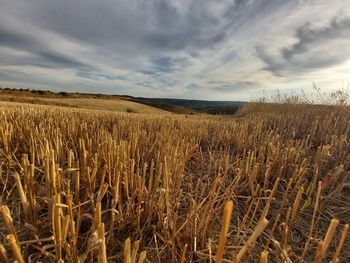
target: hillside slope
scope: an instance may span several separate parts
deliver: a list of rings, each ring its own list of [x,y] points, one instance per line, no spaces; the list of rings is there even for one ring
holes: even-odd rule
[[[82,97],[55,97],[21,96],[17,96],[10,94],[6,94],[0,93],[0,101],[10,101],[14,102],[34,104],[59,106],[90,109],[103,110],[118,112],[144,113],[149,114],[161,114],[170,113],[168,111],[147,105],[131,101],[118,98],[104,98]]]

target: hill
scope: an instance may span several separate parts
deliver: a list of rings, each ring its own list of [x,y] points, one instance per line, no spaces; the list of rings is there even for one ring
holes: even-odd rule
[[[237,112],[240,107],[246,103],[241,101],[219,101],[197,100],[178,99],[162,98],[152,98],[136,97],[131,99],[131,100],[171,111],[177,111],[175,110],[181,111],[181,108],[189,113],[206,113],[214,115],[231,115]]]
[[[39,90],[23,89],[0,88],[0,100],[20,102],[35,104],[41,104],[61,106],[86,108],[93,109],[103,109],[121,112],[127,111],[145,113],[161,113],[192,114],[233,115],[246,102],[238,101],[218,101],[196,100],[161,98],[154,98],[136,97],[125,95],[114,95],[100,94],[78,93],[56,92]]]
[[[109,96],[107,95],[101,96],[90,94],[62,93],[64,92],[59,93],[36,91],[4,90],[0,90],[0,100],[5,101],[9,101],[23,103],[69,107],[111,111],[118,112],[140,113],[151,114],[161,114],[170,113],[170,112],[159,108],[132,101],[121,96]]]

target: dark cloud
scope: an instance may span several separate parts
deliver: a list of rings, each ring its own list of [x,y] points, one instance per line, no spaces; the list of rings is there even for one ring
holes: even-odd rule
[[[175,6],[173,6],[171,1],[158,1],[151,6],[154,10],[154,18],[150,22],[151,26],[147,33],[143,35],[143,40],[148,47],[153,49],[168,50],[195,49],[211,48],[215,45],[225,40],[226,33],[222,30],[227,23],[222,23],[221,13],[218,14],[212,13],[209,5],[210,1],[189,1],[190,4],[186,12],[181,13]],[[228,9],[232,8],[232,4],[228,2],[227,7]]]
[[[48,62],[47,67],[57,67],[72,68],[76,69],[81,68],[94,68],[90,65],[85,64],[70,58],[64,55],[55,53],[56,52],[44,51],[39,51],[35,53],[37,55],[45,61]]]
[[[162,57],[160,58],[155,59],[152,61],[154,65],[155,64],[157,70],[165,72],[170,72],[174,65],[174,61],[171,58],[167,57]]]
[[[349,59],[350,31],[350,18],[347,17],[343,18],[334,18],[326,26],[315,28],[309,23],[307,23],[297,29],[295,36],[297,42],[291,46],[282,48],[276,57],[267,53],[264,47],[258,46],[256,48],[256,55],[267,65],[262,69],[269,71],[278,76],[285,75],[289,73],[298,73],[311,71],[339,64],[348,60]]]
[[[5,46],[9,46],[19,48],[23,48],[23,45],[28,46],[32,46],[34,41],[29,39],[28,38],[24,36],[11,31],[7,29],[2,25],[0,23],[0,45]]]
[[[91,0],[77,1],[64,0],[51,2],[45,1],[39,1],[37,0],[33,3],[27,4],[25,15],[29,22],[36,25],[37,27],[58,33],[69,38],[87,43],[106,46],[111,44],[120,45],[123,40],[128,41],[135,32],[135,28],[142,26],[141,22],[145,17],[141,12],[137,12],[131,8],[132,4],[127,5],[127,1],[111,1],[107,0],[95,1]],[[118,38],[119,42],[115,42]]]
[[[49,39],[48,33],[53,33],[56,37],[60,37],[66,41],[73,41],[91,50],[98,60],[117,68],[128,67],[148,75],[156,75],[160,73],[169,73],[176,69],[183,68],[190,65],[166,53],[176,51],[199,55],[202,49],[209,49],[222,42],[228,37],[224,29],[227,24],[222,18],[222,14],[237,5],[229,0],[220,11],[213,12],[212,7],[218,5],[209,0],[201,1],[189,1],[189,6],[185,8],[179,7],[176,2],[160,0],[138,1],[131,3],[126,0],[115,1],[109,0],[96,1],[92,0],[77,1],[65,0],[51,2],[39,0],[34,0],[30,3],[18,0],[13,2],[8,2],[0,13],[0,46],[6,46],[33,54],[29,61],[21,61],[17,58],[7,61],[7,65],[31,65],[40,67],[59,68],[74,68],[80,71],[93,68],[94,60],[88,65],[80,60],[79,56],[66,50],[59,50],[53,41]],[[36,29],[32,32],[20,26],[19,20],[25,23],[26,27]],[[16,15],[20,20],[15,19]]]
[[[51,2],[35,0],[33,4],[24,4],[27,8],[24,15],[29,22],[43,29],[53,31],[73,39],[94,45],[120,49],[127,49],[137,46],[143,48],[171,50],[176,50],[190,47],[201,48],[209,48],[225,39],[225,35],[223,31],[222,14],[212,12],[210,0],[196,1],[189,1],[190,5],[186,12],[182,12],[170,1],[161,0],[139,1],[130,2],[125,0],[117,1],[106,0],[96,1],[90,0],[78,1],[64,0]],[[234,7],[233,3],[228,2],[226,10]]]
[[[256,56],[262,60],[266,65],[261,69],[271,72],[277,76],[281,76],[281,75],[280,71],[284,69],[284,62],[281,62],[277,61],[275,57],[271,55],[266,52],[264,47],[259,45],[260,46],[256,46],[255,50]]]
[[[23,65],[32,65],[41,67],[56,68],[93,68],[90,66],[75,60],[64,54],[61,54],[56,51],[52,50],[43,43],[26,32],[22,32],[10,31],[0,25],[0,46],[7,47],[18,50],[23,51],[31,55],[30,59],[25,60],[11,59],[6,59],[6,65],[14,65],[17,63]]]
[[[245,90],[246,91],[257,86],[258,85],[254,82],[250,81],[242,81],[226,82],[216,81],[212,81],[209,83],[214,85],[213,89],[216,91],[225,93],[229,93],[241,90]]]
[[[116,80],[124,80],[122,81],[128,80],[128,78],[124,76],[114,76],[97,72],[95,71],[78,71],[76,74],[76,76],[83,78],[92,80],[97,81]]]
[[[287,60],[292,58],[297,55],[302,54],[307,52],[315,46],[323,45],[330,40],[337,39],[350,39],[350,18],[341,18],[343,19],[334,18],[326,27],[318,28],[312,28],[311,24],[307,23],[301,27],[297,29],[296,37],[299,41],[290,47],[282,49],[282,53],[283,57]]]
[[[222,32],[212,36],[208,37],[201,37],[199,32],[188,30],[188,32],[173,32],[175,33],[167,32],[162,33],[154,31],[144,37],[144,40],[147,46],[157,49],[166,50],[179,50],[187,48],[200,48],[200,49],[213,47],[216,44],[222,42],[225,38],[226,34]]]
[[[183,57],[174,57],[174,58],[167,56],[163,56],[165,57],[159,57],[153,58],[148,61],[149,63],[148,67],[139,71],[141,74],[153,76],[159,76],[163,74],[169,74],[175,72],[181,72],[183,68],[188,66],[189,64],[188,59]]]
[[[171,57],[165,56],[163,57],[155,58],[151,59],[152,68],[156,71],[159,72],[169,73],[175,71],[181,71],[181,68],[185,67],[189,65],[189,60],[185,57]]]
[[[36,53],[40,51],[43,51],[43,49],[46,49],[46,46],[41,43],[36,37],[32,35],[28,32],[22,32],[18,30],[14,29],[8,28],[3,24],[0,23],[0,46],[7,47],[28,52],[31,52]]]

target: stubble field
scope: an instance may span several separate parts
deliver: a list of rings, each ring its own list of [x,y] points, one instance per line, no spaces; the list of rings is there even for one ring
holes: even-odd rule
[[[350,258],[350,239],[346,238],[350,219],[350,111],[348,107],[334,106],[247,104],[233,117],[127,114],[100,111],[0,102],[0,262],[83,262],[342,262],[348,262]]]

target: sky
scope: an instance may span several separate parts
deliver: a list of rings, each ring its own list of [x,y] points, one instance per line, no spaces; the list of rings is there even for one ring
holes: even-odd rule
[[[250,100],[262,92],[271,92],[277,89],[284,93],[303,90],[307,93],[312,90],[313,82],[325,91],[339,89],[347,85],[350,81],[350,0],[150,0],[0,0],[0,86],[40,89],[57,91],[101,93],[151,97],[219,100]]]

